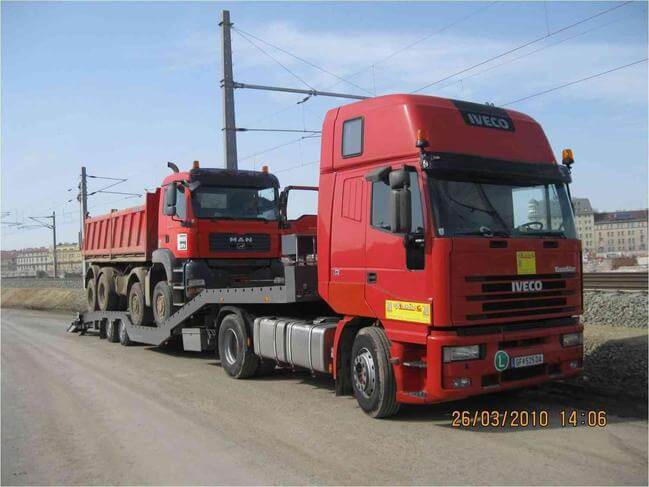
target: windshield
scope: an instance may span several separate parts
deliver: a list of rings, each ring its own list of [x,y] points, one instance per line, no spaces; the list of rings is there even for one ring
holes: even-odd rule
[[[576,234],[572,210],[564,184],[554,184],[527,186],[509,183],[499,184],[492,184],[436,179],[429,177],[429,187],[437,232],[441,236],[491,236],[524,237],[534,236],[543,237],[576,238]]]
[[[192,206],[195,217],[201,218],[230,219],[234,220],[247,219],[259,219],[269,221],[278,220],[277,188],[237,188],[213,186],[201,186],[192,192]]]

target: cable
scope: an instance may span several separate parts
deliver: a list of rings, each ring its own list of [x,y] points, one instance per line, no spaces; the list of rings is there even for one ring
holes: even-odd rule
[[[321,136],[317,135],[310,135],[308,136],[303,136],[298,138],[279,145],[274,146],[246,156],[242,158],[239,158],[239,161],[243,161],[271,152],[280,148],[300,142],[305,139],[317,138]]]
[[[633,2],[627,1],[605,10],[557,30],[549,34],[544,35],[521,45],[498,54],[480,62],[456,72],[436,81],[430,83],[422,87],[410,92],[414,94],[468,71],[502,57],[517,51],[562,32],[593,19],[622,7]]]
[[[303,133],[318,134],[322,131],[313,130],[291,129],[283,129],[261,128],[236,128],[233,130],[240,132],[275,132],[298,133]]]
[[[292,71],[273,56],[262,48],[241,32],[238,29],[231,28],[236,32],[244,39],[259,50],[278,64],[285,70],[310,89],[315,91],[315,88],[308,83],[303,79]]]
[[[319,163],[321,161],[317,160],[316,161],[312,161],[307,163],[300,164],[286,168],[281,169],[273,172],[275,173],[279,173],[284,172],[303,167]]]
[[[630,14],[603,24],[595,26],[591,28],[568,37],[564,38],[531,51],[514,58],[506,60],[503,62],[489,67],[470,75],[466,76],[441,87],[442,89],[455,84],[475,77],[479,75],[505,65],[512,63],[536,53],[581,36],[621,21],[632,16],[637,17],[637,13],[633,12]]]
[[[394,51],[388,55],[376,61],[362,69],[347,76],[347,78],[353,77],[390,59],[396,55],[426,40],[444,32],[445,31],[459,24],[501,2],[498,0],[480,8],[453,22],[430,34],[424,36],[413,42]],[[331,89],[339,83],[337,83],[326,89]]]
[[[284,53],[291,57],[300,61],[320,71],[338,79],[339,80],[347,83],[371,95],[373,94],[364,88],[350,81],[339,76],[332,72],[296,55],[295,55],[284,49],[278,46],[264,40],[254,35],[237,28],[233,27],[231,28],[243,36],[248,36],[259,41]]]
[[[613,68],[590,76],[569,82],[546,90],[523,97],[506,103],[499,106],[507,106],[516,103],[561,89],[578,83],[597,78],[610,73],[629,67],[645,62],[649,59],[649,58],[645,58],[640,60],[624,65]]]

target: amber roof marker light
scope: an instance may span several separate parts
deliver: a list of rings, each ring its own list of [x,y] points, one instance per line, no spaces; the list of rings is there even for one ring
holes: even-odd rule
[[[562,150],[562,164],[564,165],[570,170],[575,161],[574,160],[573,153],[571,149],[567,148]]]

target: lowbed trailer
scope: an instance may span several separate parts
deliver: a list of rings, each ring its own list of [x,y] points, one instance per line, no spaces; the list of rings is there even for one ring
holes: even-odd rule
[[[183,173],[175,166],[156,192],[148,195],[144,206],[87,220],[83,250],[89,266],[85,281],[89,309],[70,325],[69,331],[94,331],[113,342],[163,345],[177,339],[187,351],[215,350],[227,375],[240,379],[268,372],[276,367],[301,368],[334,376],[336,394],[354,394],[362,410],[374,418],[395,415],[401,403],[430,404],[571,377],[581,372],[583,352],[581,247],[577,240],[569,191],[572,151],[562,153],[563,165],[557,164],[541,127],[527,115],[491,106],[425,96],[391,95],[350,104],[328,112],[323,125],[319,188],[287,187],[279,194],[279,181],[265,170],[261,172],[198,168]],[[318,190],[318,214],[288,221],[286,207],[290,190]]]

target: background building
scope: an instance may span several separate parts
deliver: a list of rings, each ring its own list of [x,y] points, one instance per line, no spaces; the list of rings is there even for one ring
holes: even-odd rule
[[[595,212],[587,198],[574,198],[573,202],[577,230],[584,252],[593,256],[604,257],[610,257],[626,255],[631,256],[647,256],[648,209],[610,212]]]
[[[60,276],[73,275],[80,275],[82,271],[82,257],[77,243],[63,243],[57,245],[58,272]]]
[[[53,266],[51,253],[50,249],[43,247],[38,248],[28,248],[17,251],[17,276],[36,276],[40,274],[45,273],[49,275],[49,271],[53,273]]]
[[[41,247],[39,248],[30,248],[13,251],[3,251],[2,256],[2,277],[32,277],[37,276],[42,277],[47,276],[54,277],[53,255],[52,248]],[[62,243],[57,245],[58,276],[63,277],[73,275],[80,275],[82,271],[82,257],[77,243]],[[13,252],[11,257],[8,252]]]
[[[15,275],[17,270],[17,251],[5,251],[3,249],[0,253],[0,277],[10,277]]]

